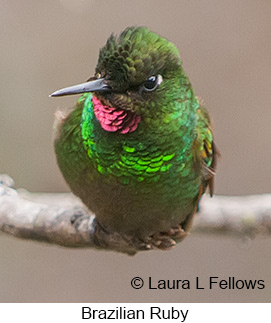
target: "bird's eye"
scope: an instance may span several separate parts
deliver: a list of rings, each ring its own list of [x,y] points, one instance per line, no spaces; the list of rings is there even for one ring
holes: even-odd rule
[[[156,75],[158,76],[151,76],[147,81],[146,80],[142,86],[142,88],[144,91],[149,92],[153,91],[161,84],[163,79],[161,75]]]

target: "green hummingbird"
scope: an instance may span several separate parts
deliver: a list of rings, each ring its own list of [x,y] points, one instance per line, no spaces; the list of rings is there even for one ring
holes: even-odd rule
[[[54,97],[82,93],[74,109],[70,112],[56,112],[55,148],[58,164],[64,177],[71,189],[96,216],[96,231],[106,233],[118,233],[126,239],[138,243],[143,250],[157,247],[161,249],[169,249],[186,236],[189,230],[200,199],[208,185],[212,196],[217,152],[215,147],[208,113],[195,95],[191,84],[183,69],[179,52],[173,43],[144,27],[128,27],[119,36],[111,35],[100,52],[95,74],[84,83],[59,90],[50,95]]]

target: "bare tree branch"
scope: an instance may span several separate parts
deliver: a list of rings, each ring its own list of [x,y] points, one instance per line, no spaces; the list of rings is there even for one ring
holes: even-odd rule
[[[90,214],[86,208],[77,197],[70,193],[30,193],[23,189],[16,190],[12,188],[14,184],[13,180],[7,175],[0,175],[0,231],[7,233],[19,238],[41,241],[49,243],[61,245],[67,247],[87,247],[107,249],[120,251],[129,254],[134,254],[141,248],[133,242],[115,233],[97,237],[94,233],[96,224],[94,214]],[[200,212],[196,215],[193,227],[193,232],[224,234],[253,238],[256,234],[267,235],[271,234],[271,194],[234,197],[220,196],[216,196],[211,199],[208,196],[204,196],[200,205]]]

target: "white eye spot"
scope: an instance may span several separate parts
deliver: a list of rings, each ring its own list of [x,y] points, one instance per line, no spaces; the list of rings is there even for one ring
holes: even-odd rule
[[[156,76],[151,76],[147,81],[146,80],[142,86],[142,89],[147,92],[149,92],[153,91],[162,83],[163,79],[161,75],[159,74]]]

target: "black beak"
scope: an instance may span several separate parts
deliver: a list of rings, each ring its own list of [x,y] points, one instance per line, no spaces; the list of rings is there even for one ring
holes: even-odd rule
[[[64,88],[54,92],[49,96],[52,97],[63,96],[77,94],[89,92],[108,91],[110,90],[109,86],[105,83],[105,79],[103,78],[99,78],[101,79],[94,80],[80,84]]]

